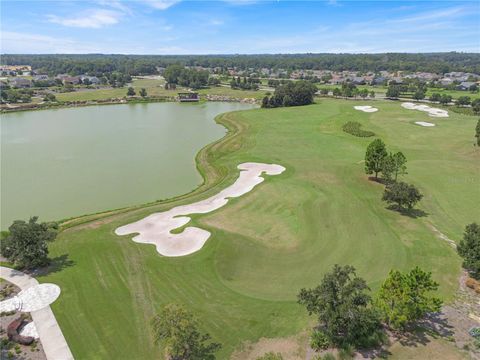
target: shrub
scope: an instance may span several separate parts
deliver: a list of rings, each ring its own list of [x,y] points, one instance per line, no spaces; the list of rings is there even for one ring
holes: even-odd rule
[[[371,131],[363,130],[361,128],[362,125],[358,122],[354,121],[348,121],[348,122],[344,124],[342,128],[344,132],[345,132],[358,137],[370,137],[375,136],[375,133]]]
[[[339,349],[338,355],[338,359],[341,360],[348,360],[353,359],[354,353],[355,353],[353,347],[349,345],[345,346],[343,346],[343,347]]]
[[[476,340],[480,340],[480,327],[472,327],[469,331],[470,336],[471,336]]]
[[[320,359],[325,360],[336,360],[335,356],[331,353],[327,353]]]
[[[318,330],[314,330],[311,336],[310,341],[310,345],[313,350],[318,351],[324,350],[328,348],[330,344],[330,343],[327,336],[326,336],[324,332]]]
[[[283,355],[282,357],[281,353],[268,352],[269,353],[266,353],[260,357],[256,358],[256,360],[283,360]]]

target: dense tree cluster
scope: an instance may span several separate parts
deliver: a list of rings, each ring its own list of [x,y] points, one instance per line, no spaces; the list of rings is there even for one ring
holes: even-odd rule
[[[393,181],[397,181],[398,175],[406,174],[406,158],[402,152],[392,153],[388,153],[384,142],[380,139],[376,139],[368,145],[365,156],[365,170],[366,174],[375,174],[376,180],[381,172],[384,181],[388,183]]]
[[[365,156],[365,170],[366,174],[374,174],[376,180],[381,173],[383,182],[387,184],[383,195],[382,200],[390,204],[395,204],[400,211],[411,211],[416,203],[420,201],[423,196],[415,186],[404,182],[398,181],[398,176],[406,173],[406,166],[407,160],[402,152],[388,153],[384,142],[380,139],[376,139],[368,145]]]
[[[141,75],[157,73],[157,67],[166,67],[173,64],[179,64],[186,66],[218,67],[225,69],[235,67],[242,70],[263,68],[293,70],[298,69],[325,69],[335,71],[349,70],[362,72],[371,71],[376,72],[384,70],[389,71],[424,71],[438,73],[457,71],[480,73],[480,53],[465,53],[449,52],[447,53],[423,53],[419,54],[397,53],[369,54],[273,54],[251,55],[113,55],[91,54],[78,55],[74,54],[26,55],[6,54],[2,55],[2,63],[9,65],[26,64],[51,74],[66,73],[77,75],[86,73],[98,76],[104,73],[116,71],[131,75]]]
[[[298,295],[298,302],[305,306],[310,315],[314,314],[318,316],[318,324],[311,333],[310,344],[314,350],[319,351],[332,347],[344,347],[353,346],[357,348],[366,348],[378,345],[385,341],[386,337],[382,323],[389,327],[402,332],[408,331],[408,327],[425,318],[430,313],[439,312],[442,302],[435,294],[439,285],[432,278],[431,273],[416,267],[405,273],[395,270],[391,270],[376,296],[372,297],[365,280],[356,275],[355,268],[349,265],[343,266],[335,265],[332,270],[325,275],[319,285],[312,289],[301,289]]]
[[[136,93],[133,87],[129,87],[127,90],[127,96],[135,96],[136,94]]]
[[[208,85],[211,86],[216,86],[220,85],[221,81],[220,78],[216,77],[210,76],[208,80]]]
[[[443,105],[446,105],[452,102],[452,97],[451,95],[435,93],[432,93],[429,98],[430,101],[433,102],[437,102]],[[461,102],[459,104],[457,99],[457,104],[460,105],[468,99],[463,99],[459,101]],[[459,99],[462,98],[461,96]],[[465,97],[468,98],[469,100],[469,97]]]
[[[350,98],[352,97],[357,98],[358,96],[364,99],[368,97],[375,98],[375,94],[374,90],[370,91],[366,88],[360,89],[354,84],[350,82],[342,83],[341,89],[337,87],[332,90],[332,95],[335,97],[341,97]],[[328,89],[320,89],[320,94],[324,95],[328,95]]]
[[[480,227],[477,223],[473,223],[466,226],[463,238],[460,242],[457,248],[458,253],[463,259],[463,267],[469,272],[471,276],[480,281]]]
[[[230,85],[232,89],[251,90],[258,90],[259,88],[260,79],[256,78],[248,77],[243,77],[243,79],[239,77],[235,77],[237,78],[233,78],[230,82]]]
[[[292,80],[284,79],[276,80],[278,79],[269,79],[267,83],[269,87],[271,87],[275,88],[280,85],[284,85],[290,82],[292,82]]]
[[[313,103],[314,94],[317,90],[316,86],[310,82],[301,80],[302,81],[289,82],[276,88],[274,93],[271,97],[265,96],[262,101],[262,107],[266,108],[295,106],[306,105]]]
[[[16,89],[2,88],[0,92],[1,101],[3,102],[10,103],[17,103],[19,102],[26,103],[30,102],[34,92],[32,89]]]
[[[166,68],[163,75],[167,83],[170,84],[180,85],[185,87],[189,87],[193,89],[198,89],[208,85],[209,77],[209,72],[204,70],[198,70],[186,68],[182,65],[174,64],[176,65],[171,65]]]
[[[105,73],[99,78],[102,84],[108,84],[112,86],[113,87],[122,87],[126,84],[132,81],[132,79],[130,75],[116,71],[115,72],[109,73]]]
[[[395,99],[401,97],[410,97],[416,100],[423,100],[426,96],[427,87],[426,84],[417,80],[411,80],[401,84],[398,84],[393,81],[390,83],[387,89],[386,96],[388,98]]]
[[[6,258],[16,266],[20,268],[34,268],[40,266],[48,265],[48,242],[52,241],[56,238],[58,227],[56,223],[37,223],[38,217],[31,217],[28,222],[21,220],[17,220],[9,227],[7,235],[0,243],[0,251],[2,256]]]

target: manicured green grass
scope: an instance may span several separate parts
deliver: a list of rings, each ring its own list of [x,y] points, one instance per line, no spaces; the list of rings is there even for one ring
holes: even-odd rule
[[[452,96],[453,99],[456,99],[462,96],[467,96],[471,98],[473,100],[479,98],[480,98],[480,92],[477,92],[473,93],[469,91],[452,90],[440,89],[432,88],[428,88],[428,89],[426,94],[427,98],[433,93],[439,93],[440,95],[444,95],[443,94]]]
[[[472,146],[476,119],[452,113],[449,118],[434,119],[421,112],[403,109],[398,102],[375,101],[376,113],[365,113],[354,110],[352,101],[321,99],[316,105],[292,108],[259,109],[222,115],[218,120],[231,130],[226,138],[205,148],[197,157],[199,168],[205,177],[205,184],[192,193],[174,200],[89,222],[63,231],[51,246],[52,257],[67,255],[73,264],[41,278],[41,282],[54,282],[62,288],[62,294],[52,307],[76,359],[161,359],[162,351],[153,345],[150,318],[167,302],[183,303],[200,318],[203,329],[224,345],[218,359],[224,359],[245,340],[255,341],[262,337],[282,337],[298,333],[311,323],[304,309],[296,303],[296,295],[301,287],[314,287],[334,264],[353,264],[375,291],[392,267],[405,270],[417,265],[433,272],[433,277],[441,284],[440,293],[447,300],[451,299],[458,283],[460,260],[449,245],[435,236],[431,224],[455,240],[459,240],[465,224],[478,220],[478,203],[480,198],[478,166],[480,151]],[[160,257],[153,246],[133,243],[128,236],[120,237],[113,234],[116,227],[142,218],[148,214],[208,197],[234,181],[238,175],[237,165],[246,160],[281,164],[287,168],[284,174],[269,178],[250,193],[230,201],[228,205],[212,213],[194,216],[192,223],[213,232],[202,251],[186,257],[168,258]],[[349,120],[357,121],[383,139],[391,151],[401,150],[408,159],[408,174],[403,179],[417,185],[426,196],[419,206],[427,216],[412,218],[387,209],[380,199],[384,186],[366,179],[362,162],[366,146],[372,139],[354,137],[342,131],[342,125]],[[421,120],[437,123],[435,128],[423,128],[412,123]]]
[[[100,89],[89,89],[82,91],[78,91],[54,94],[59,101],[91,101],[108,99],[113,98],[122,98],[126,96],[127,91],[127,87],[122,88]],[[134,79],[132,82],[132,86],[138,94],[141,88],[145,88],[148,96],[177,96],[177,90],[164,90],[164,81],[155,79],[142,79]],[[178,91],[182,90],[180,87]]]
[[[100,89],[90,89],[79,91],[55,94],[57,99],[60,101],[93,101],[114,98],[122,98],[126,96],[127,91],[127,87],[122,88]],[[179,91],[186,91],[184,87],[179,87],[175,90],[164,90],[164,80],[152,79],[145,79],[141,78],[132,80],[132,86],[138,94],[141,88],[145,88],[148,96],[160,96],[175,97]],[[235,90],[225,86],[218,86],[197,90],[202,96],[207,94],[214,95],[226,96],[234,98],[249,98],[262,99],[267,92],[262,90],[254,91]]]
[[[426,99],[433,93],[438,93],[442,95],[444,94],[452,96],[453,99],[456,99],[462,96],[469,96],[472,100],[480,97],[480,92],[472,93],[468,91],[452,90],[448,90],[440,88],[428,88],[426,94]],[[374,91],[376,95],[385,95],[387,91],[387,86],[383,86],[357,85],[357,88],[361,90],[366,89],[369,91]],[[319,89],[325,88],[326,89],[332,90],[335,88],[341,88],[341,85],[321,84],[316,84]]]
[[[267,91],[259,90],[255,91],[249,90],[231,89],[229,86],[218,86],[216,87],[212,87],[198,90],[199,94],[204,95],[217,95],[243,99],[244,98],[254,98],[260,100],[266,95]]]

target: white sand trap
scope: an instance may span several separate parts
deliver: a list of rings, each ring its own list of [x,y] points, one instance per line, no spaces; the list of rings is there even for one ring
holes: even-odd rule
[[[25,312],[30,312],[39,310],[48,306],[56,300],[60,294],[60,288],[56,285],[47,283],[33,286],[21,291],[17,296],[0,302],[0,312],[18,311]]]
[[[204,200],[191,204],[176,207],[164,212],[152,214],[136,222],[118,228],[114,231],[118,235],[123,235],[135,233],[140,234],[132,238],[134,242],[154,244],[157,250],[161,255],[170,257],[183,256],[193,253],[201,249],[210,236],[210,232],[196,227],[186,227],[182,233],[176,234],[172,234],[170,231],[183,226],[188,223],[191,219],[184,215],[193,214],[201,214],[210,212],[218,209],[227,204],[229,198],[239,197],[249,192],[257,185],[264,181],[262,174],[273,175],[279,175],[286,169],[282,166],[274,164],[252,163],[244,163],[237,166],[241,171],[238,179],[230,186],[226,188],[216,195]]]
[[[23,336],[28,336],[38,339],[39,337],[35,324],[32,320],[31,322],[27,323],[20,331],[19,334]]]
[[[378,109],[374,107],[370,106],[354,106],[354,109],[365,112],[370,113],[378,111]]]
[[[448,112],[448,111],[441,109],[437,108],[433,108],[427,105],[423,105],[423,104],[420,105],[409,102],[405,102],[401,104],[402,108],[413,110],[417,110],[427,112],[429,116],[434,117],[449,117]]]
[[[432,127],[436,126],[435,124],[427,122],[419,121],[417,122],[415,122],[415,124],[426,127]]]

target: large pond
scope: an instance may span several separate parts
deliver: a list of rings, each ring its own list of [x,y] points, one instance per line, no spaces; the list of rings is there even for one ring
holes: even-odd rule
[[[168,198],[190,191],[203,181],[195,166],[195,155],[205,145],[222,137],[226,131],[224,127],[215,123],[215,116],[224,112],[254,108],[249,104],[212,102],[201,104],[160,103],[100,106],[12,113],[1,115],[1,229],[6,229],[14,219],[26,219],[30,216],[38,215],[42,221],[54,220]]]

